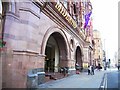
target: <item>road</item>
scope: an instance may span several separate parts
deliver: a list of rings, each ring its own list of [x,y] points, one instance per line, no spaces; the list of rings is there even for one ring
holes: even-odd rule
[[[101,83],[103,83],[102,86],[105,87],[105,90],[112,90],[110,89],[120,90],[120,80],[119,82],[120,78],[120,71],[119,71],[116,69],[109,69],[107,73],[105,73],[104,78],[103,80],[105,80]]]
[[[119,82],[120,78],[120,71],[118,72],[119,71],[115,71],[107,73],[107,86],[108,90],[110,88],[119,88],[120,90],[120,80]]]

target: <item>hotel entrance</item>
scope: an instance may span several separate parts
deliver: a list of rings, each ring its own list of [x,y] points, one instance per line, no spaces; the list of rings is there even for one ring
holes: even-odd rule
[[[45,52],[46,57],[45,58],[45,72],[58,72],[59,60],[59,53],[58,46],[53,36],[50,36],[50,38],[48,40]]]
[[[44,68],[45,72],[59,72],[59,71],[61,67],[65,67],[68,66],[67,55],[66,43],[63,37],[60,33],[56,32],[52,34],[51,34],[49,38],[48,39],[45,51],[45,57],[46,55],[45,59],[45,63]]]
[[[47,42],[45,50],[45,57],[44,66],[44,70],[46,74],[46,79],[47,77],[49,78],[45,80],[55,79],[59,79],[64,77],[64,75],[65,74],[61,73],[61,68],[64,68],[68,66],[67,55],[67,51],[66,47],[67,49],[66,43],[63,36],[59,33],[57,32],[55,32],[51,34],[48,39]]]

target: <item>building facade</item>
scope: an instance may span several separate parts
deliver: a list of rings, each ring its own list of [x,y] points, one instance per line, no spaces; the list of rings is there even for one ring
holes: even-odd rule
[[[100,32],[96,30],[93,31],[93,36],[95,44],[95,48],[94,57],[94,62],[95,66],[98,66],[98,64],[103,65],[102,61],[103,63],[103,54],[102,43],[101,39]]]
[[[81,70],[87,67],[91,63],[93,59],[92,58],[93,51],[92,46],[92,40],[90,37],[89,33],[92,28],[91,27],[89,21],[91,14],[92,9],[92,5],[90,1],[89,0],[83,1],[85,2],[79,0],[75,2],[70,1],[68,2],[64,0],[60,2],[59,0],[56,2],[53,0],[53,2],[45,2],[42,0],[27,0],[23,2],[17,2],[20,0],[11,0],[11,2],[3,2],[3,29],[2,27],[3,36],[2,34],[3,39],[6,43],[5,47],[8,47],[5,51],[5,55],[2,55],[2,63],[3,73],[2,71],[3,77],[2,84],[3,88],[7,87],[8,88],[20,88],[31,87],[31,78],[36,80],[36,81],[32,86],[34,86],[38,85],[39,81],[39,73],[48,73],[52,72],[56,74],[59,72],[60,68],[68,67],[71,75],[75,70],[75,63],[79,63]],[[33,76],[38,76],[38,79],[31,77]]]

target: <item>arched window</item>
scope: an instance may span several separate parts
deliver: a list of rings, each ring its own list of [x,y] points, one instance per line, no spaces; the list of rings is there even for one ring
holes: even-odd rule
[[[70,41],[70,46],[73,51],[74,46],[74,42],[72,38]]]
[[[69,3],[69,12],[72,17],[73,13],[73,11],[72,13],[73,9],[73,5],[71,1]]]
[[[77,12],[76,7],[76,3],[73,3],[74,13],[75,15]]]

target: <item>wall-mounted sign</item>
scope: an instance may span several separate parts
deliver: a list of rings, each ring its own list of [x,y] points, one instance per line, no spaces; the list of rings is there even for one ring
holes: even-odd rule
[[[60,3],[56,3],[55,7],[60,13],[68,22],[69,23],[74,27],[72,28],[76,28],[77,26],[77,24],[69,14],[62,4]]]

